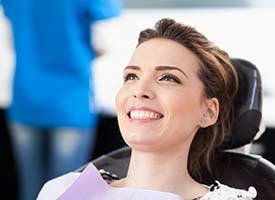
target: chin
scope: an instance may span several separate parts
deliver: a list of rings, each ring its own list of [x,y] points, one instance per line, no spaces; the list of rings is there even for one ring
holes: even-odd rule
[[[139,133],[129,133],[124,137],[126,140],[126,142],[136,144],[144,144],[144,145],[148,144],[148,145],[153,143],[155,139],[150,136],[149,134]]]
[[[128,146],[132,149],[136,151],[151,152],[153,152],[160,148],[160,141],[159,139],[150,137],[150,139],[147,135],[147,137],[142,137],[134,135],[134,136],[132,135],[131,137],[127,136],[128,137],[124,137],[124,140]]]

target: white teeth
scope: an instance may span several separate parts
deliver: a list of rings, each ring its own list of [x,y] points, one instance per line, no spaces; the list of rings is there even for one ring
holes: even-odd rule
[[[161,117],[161,115],[160,114],[148,111],[131,111],[130,114],[130,118],[133,119],[160,119]]]

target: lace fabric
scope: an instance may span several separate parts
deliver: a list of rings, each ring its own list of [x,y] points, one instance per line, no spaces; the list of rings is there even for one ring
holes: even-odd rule
[[[248,190],[238,189],[222,184],[218,181],[215,181],[214,184],[209,187],[209,192],[204,196],[199,199],[202,200],[226,200],[224,199],[231,200],[252,200],[257,196],[257,192],[255,188],[251,186]]]

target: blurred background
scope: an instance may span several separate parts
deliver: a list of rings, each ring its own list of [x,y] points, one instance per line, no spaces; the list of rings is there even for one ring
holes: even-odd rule
[[[97,132],[97,138],[95,151],[91,159],[115,149],[124,145],[120,136],[116,120],[116,113],[114,103],[115,95],[122,82],[122,69],[126,66],[132,51],[137,43],[138,32],[146,28],[150,27],[159,19],[165,17],[172,18],[176,20],[196,27],[200,32],[204,33],[207,37],[229,53],[231,57],[242,58],[248,60],[256,65],[262,75],[264,97],[263,102],[263,119],[265,127],[265,131],[261,137],[253,143],[251,152],[262,156],[275,164],[275,86],[274,82],[275,66],[275,62],[273,57],[275,44],[275,28],[272,22],[275,18],[275,2],[271,0],[207,0],[203,1],[193,0],[123,0],[124,10],[121,16],[114,21],[112,25],[104,27],[105,29],[104,34],[108,34],[108,40],[104,39],[100,29],[93,27],[95,32],[94,45],[103,46],[107,49],[106,53],[96,58],[91,69],[94,73],[95,99],[95,104],[100,114]],[[4,16],[2,8],[0,6],[0,134],[0,149],[1,177],[0,194],[6,194],[12,199],[17,199],[16,192],[18,187],[17,180],[17,173],[10,143],[9,132],[6,121],[5,112],[10,103],[12,94],[11,89],[15,59],[9,22]]]

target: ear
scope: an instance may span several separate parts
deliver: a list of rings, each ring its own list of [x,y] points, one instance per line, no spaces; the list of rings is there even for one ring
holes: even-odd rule
[[[199,125],[201,128],[205,128],[214,124],[215,124],[218,118],[219,114],[219,102],[217,98],[209,98],[211,99],[206,99],[205,102],[206,108],[201,118]]]

